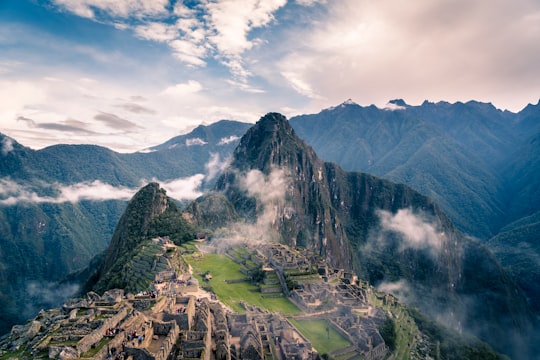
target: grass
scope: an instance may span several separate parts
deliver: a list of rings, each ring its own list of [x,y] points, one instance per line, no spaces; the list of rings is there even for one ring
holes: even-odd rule
[[[91,348],[85,353],[83,357],[92,357],[96,355],[104,346],[110,342],[110,339],[105,337],[103,337],[100,341],[100,342],[96,344],[93,348]]]
[[[341,349],[352,345],[348,340],[331,327],[326,320],[298,320],[290,319],[291,323],[310,341],[315,349],[321,354],[329,354],[333,351]]]
[[[193,268],[195,275],[202,286],[209,286],[213,292],[217,295],[220,300],[235,311],[241,313],[245,312],[240,303],[242,301],[268,310],[272,312],[277,312],[286,315],[293,314],[297,314],[301,312],[298,308],[285,297],[273,298],[264,298],[256,286],[247,281],[229,284],[225,280],[236,280],[245,279],[245,275],[240,272],[241,265],[235,262],[225,255],[217,254],[205,254],[197,258],[191,255],[185,256],[186,260],[190,263]],[[212,274],[212,279],[208,281],[204,281],[201,275],[208,271]]]

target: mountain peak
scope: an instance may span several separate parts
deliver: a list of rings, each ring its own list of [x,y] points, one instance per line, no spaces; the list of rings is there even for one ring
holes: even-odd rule
[[[386,110],[392,110],[390,111],[397,110],[404,110],[409,107],[411,107],[402,99],[393,99],[388,102],[383,109]]]
[[[160,188],[158,183],[149,183],[138,191],[129,202],[127,207],[116,228],[114,233],[104,261],[100,270],[100,274],[104,274],[110,269],[121,254],[132,249],[137,246],[142,234],[147,230],[152,219],[158,216],[174,205],[166,195],[165,189]]]
[[[263,171],[269,171],[274,166],[279,166],[286,163],[295,156],[299,148],[308,147],[297,136],[286,117],[281,114],[271,112],[260,118],[258,122],[245,133],[235,151],[233,157],[232,166],[240,170],[257,169]]]

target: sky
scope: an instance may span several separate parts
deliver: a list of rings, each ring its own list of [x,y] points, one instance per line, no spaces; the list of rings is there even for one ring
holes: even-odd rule
[[[412,105],[420,105],[424,100],[453,102],[474,100],[493,103],[497,108],[518,112],[529,103],[537,103],[540,95],[540,1],[531,0],[283,0],[0,0],[0,132],[33,149],[60,143],[76,144],[89,143],[101,145],[120,152],[133,152],[162,143],[199,125],[226,119],[254,123],[267,112],[276,111],[289,117],[319,111],[351,99],[363,106],[374,104],[382,108],[392,99],[400,98]]]

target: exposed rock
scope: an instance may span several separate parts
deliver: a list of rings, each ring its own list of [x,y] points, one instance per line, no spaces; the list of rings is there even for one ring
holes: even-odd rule
[[[116,302],[120,302],[124,296],[124,290],[122,289],[113,289],[105,292],[101,298],[102,301],[114,303]]]
[[[64,347],[58,356],[58,359],[64,360],[71,359],[77,359],[79,356],[77,350],[71,347]]]

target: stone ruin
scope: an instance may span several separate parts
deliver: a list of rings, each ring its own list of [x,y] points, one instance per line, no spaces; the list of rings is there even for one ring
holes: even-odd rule
[[[123,290],[110,290],[101,296],[91,292],[82,298],[68,300],[61,309],[42,311],[33,321],[21,326],[15,326],[7,340],[0,341],[0,355],[24,349],[33,358],[68,359],[105,359],[110,355],[117,359],[150,360],[182,359],[229,360],[254,359],[320,359],[319,355],[312,345],[285,317],[244,303],[245,314],[233,313],[213,297],[202,294],[195,279],[188,273],[156,274],[155,291],[135,295],[124,294]],[[323,319],[353,345],[330,355],[346,358],[382,359],[388,355],[388,349],[377,328],[386,318],[382,311],[369,305],[368,294],[371,288],[352,274],[330,268],[320,258],[277,244],[259,247],[253,253],[257,264],[273,277],[265,285],[272,287],[283,287],[283,291],[305,313],[297,319]],[[293,278],[298,287],[288,291],[285,279]],[[393,297],[386,301],[396,301]]]

